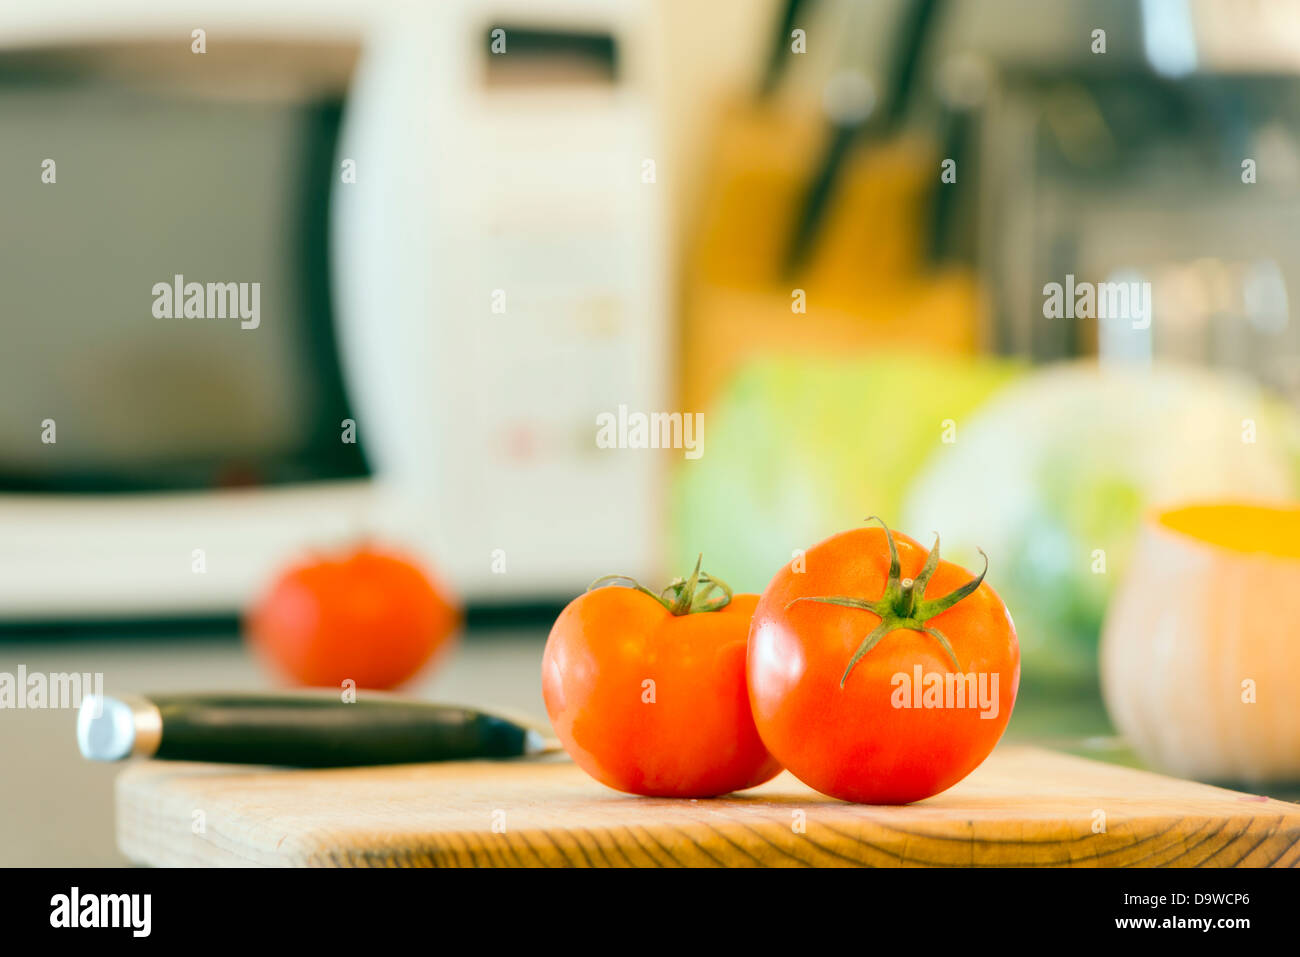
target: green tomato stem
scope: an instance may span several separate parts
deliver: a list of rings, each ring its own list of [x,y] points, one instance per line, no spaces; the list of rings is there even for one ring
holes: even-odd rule
[[[901,577],[901,565],[896,545],[891,531],[883,520],[872,515],[867,521],[879,521],[886,534],[890,557],[889,573],[883,594],[876,601],[848,596],[806,596],[795,599],[787,604],[787,608],[800,601],[811,601],[868,611],[878,616],[881,622],[858,645],[839,683],[842,689],[856,664],[886,636],[896,630],[913,630],[923,632],[936,640],[956,668],[960,666],[950,641],[941,631],[926,622],[945,612],[978,589],[988,571],[988,557],[980,551],[985,560],[985,567],[978,576],[946,595],[932,600],[925,600],[925,589],[939,562],[939,537],[936,532],[935,543],[921,571],[915,579]]]
[[[701,570],[702,558],[701,554],[690,577],[685,579],[677,578],[657,594],[651,591],[629,576],[617,575],[605,575],[593,582],[586,591],[591,591],[608,584],[620,582],[654,599],[675,616],[719,611],[729,604],[733,596],[732,588],[721,580]],[[714,596],[715,591],[720,593]]]

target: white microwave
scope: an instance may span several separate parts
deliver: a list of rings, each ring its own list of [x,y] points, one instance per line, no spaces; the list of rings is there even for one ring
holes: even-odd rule
[[[413,550],[472,603],[557,598],[610,570],[655,579],[661,575],[664,455],[596,447],[596,416],[620,408],[662,410],[668,400],[669,281],[660,191],[643,174],[656,152],[656,119],[648,81],[649,6],[563,0],[538,11],[528,2],[351,3],[226,1],[213,3],[53,3],[0,9],[0,176],[11,185],[0,237],[0,621],[223,613],[241,608],[281,565],[307,552],[368,538]]]

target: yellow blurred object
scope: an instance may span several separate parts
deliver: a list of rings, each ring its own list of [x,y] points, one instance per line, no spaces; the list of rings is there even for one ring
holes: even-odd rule
[[[1159,516],[1160,524],[1171,530],[1220,548],[1285,558],[1300,558],[1300,508],[1269,508],[1252,505],[1226,504],[1211,506],[1191,506],[1166,512]]]
[[[705,177],[705,196],[701,199],[695,240],[685,269],[688,281],[704,279],[740,286],[759,286],[779,277],[782,258],[795,225],[801,193],[828,138],[824,122],[814,111],[797,112],[766,106],[737,106],[726,111],[714,138],[712,165]]]
[[[938,181],[938,158],[918,139],[897,139],[857,146],[846,163],[807,263],[792,276],[783,276],[783,266],[807,192],[830,133],[817,111],[798,111],[774,105],[732,107],[720,125],[707,195],[702,204],[698,234],[684,271],[682,400],[686,409],[703,409],[737,367],[752,356],[775,353],[858,354],[899,346],[945,354],[971,354],[977,349],[981,310],[980,288],[972,270],[956,267],[932,273],[924,261],[926,200]]]
[[[734,372],[750,359],[765,354],[801,354],[849,356],[877,351],[921,348],[935,354],[956,355],[974,354],[977,344],[975,324],[970,318],[978,309],[979,287],[970,272],[956,269],[931,277],[912,276],[895,281],[864,298],[855,310],[842,299],[825,301],[819,297],[832,290],[808,287],[807,314],[792,314],[790,290],[768,288],[753,290],[698,282],[692,289],[684,349],[681,387],[683,409],[704,410]]]
[[[1154,514],[1145,520],[1130,571],[1108,610],[1101,648],[1102,685],[1111,718],[1145,761],[1168,772],[1208,781],[1300,781],[1300,703],[1295,694],[1300,672],[1300,506],[1226,503],[1190,506]]]

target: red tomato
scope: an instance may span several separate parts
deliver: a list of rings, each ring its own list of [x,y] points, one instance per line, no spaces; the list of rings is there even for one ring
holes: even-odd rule
[[[784,566],[763,593],[753,619],[747,665],[752,710],[762,739],[775,758],[807,785],[836,798],[863,803],[903,804],[941,792],[966,776],[991,752],[1009,720],[1019,684],[1019,648],[1011,616],[991,587],[938,556],[910,538],[877,528],[861,528],[831,537],[807,550],[803,573]],[[897,542],[897,563],[891,575],[891,543]]]
[[[412,560],[402,555],[364,547],[341,556],[317,558],[287,569],[248,615],[245,628],[253,645],[291,680],[304,685],[340,687],[345,679],[355,680],[357,688],[390,689],[412,678],[439,650],[448,645],[459,624],[459,612],[446,591]]]
[[[665,589],[677,614],[660,598],[641,588],[596,587],[571,602],[555,622],[544,650],[542,676],[545,703],[558,737],[575,761],[594,778],[617,790],[651,796],[707,797],[755,786],[773,777],[781,768],[762,746],[750,712],[745,679],[746,641],[757,595],[736,595],[718,609],[721,599],[703,600],[709,588],[695,596],[696,576]],[[698,574],[698,581],[710,585],[714,580]]]

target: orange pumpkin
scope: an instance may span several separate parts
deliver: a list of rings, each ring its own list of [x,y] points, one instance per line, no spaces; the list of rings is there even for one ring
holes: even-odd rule
[[[1156,512],[1146,518],[1129,572],[1108,609],[1101,645],[1102,688],[1112,720],[1138,753],[1152,766],[1178,775],[1206,780],[1249,782],[1300,780],[1300,506],[1219,503],[1194,505]]]

